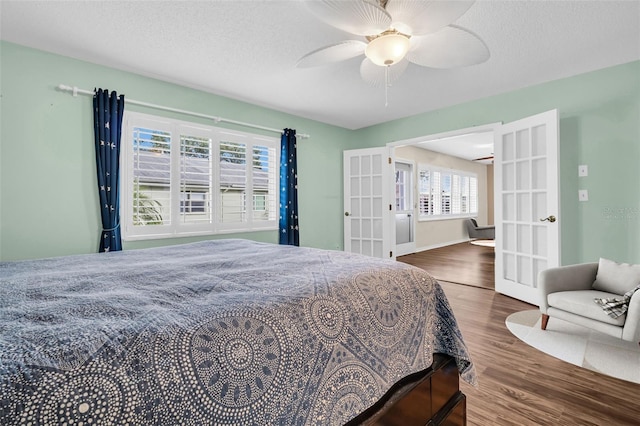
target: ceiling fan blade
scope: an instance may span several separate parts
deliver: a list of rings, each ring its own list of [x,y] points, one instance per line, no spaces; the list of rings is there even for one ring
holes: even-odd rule
[[[468,66],[478,64],[486,61],[490,58],[490,53],[486,45],[480,38],[468,31],[459,27],[449,26],[433,34],[425,35],[411,38],[412,46],[406,57],[409,61],[419,65],[433,68],[444,69]]]
[[[473,159],[472,161],[481,161],[485,160],[494,159],[494,156],[492,155],[490,156],[482,157]]]
[[[364,81],[376,87],[383,86],[388,83],[391,83],[397,79],[406,69],[409,63],[408,61],[404,59],[397,63],[388,67],[380,66],[375,64],[366,57],[362,62],[360,68],[361,75]],[[386,74],[388,68],[388,81]]]
[[[366,0],[352,0],[348,1],[340,0],[335,1],[327,0],[304,1],[304,3],[311,12],[326,23],[337,28],[353,34],[364,36],[377,34],[389,29],[391,22],[391,16],[381,7],[375,2],[370,2]]]
[[[367,44],[361,41],[355,40],[347,40],[342,42],[321,48],[313,51],[300,58],[296,64],[296,67],[301,68],[306,68],[319,66],[337,62],[355,57],[364,54]]]
[[[429,0],[425,1],[407,0],[388,0],[386,7],[387,12],[392,16],[392,27],[403,33],[411,35],[422,35],[436,32],[454,22],[468,10],[475,2],[475,0],[461,1],[451,1]]]

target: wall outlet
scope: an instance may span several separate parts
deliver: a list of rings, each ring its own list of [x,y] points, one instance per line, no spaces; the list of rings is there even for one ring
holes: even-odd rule
[[[579,201],[588,201],[588,190],[579,190]]]
[[[578,168],[579,177],[583,177],[588,176],[588,165],[579,165]]]

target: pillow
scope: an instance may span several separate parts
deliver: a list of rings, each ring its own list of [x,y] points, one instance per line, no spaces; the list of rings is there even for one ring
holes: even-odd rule
[[[611,260],[600,258],[596,278],[592,287],[596,290],[622,295],[634,288],[640,283],[640,265],[633,265],[625,263],[617,263]]]

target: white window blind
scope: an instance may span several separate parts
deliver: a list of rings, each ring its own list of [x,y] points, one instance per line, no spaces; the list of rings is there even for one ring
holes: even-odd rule
[[[171,225],[171,194],[163,189],[170,185],[171,178],[169,166],[171,145],[171,133],[167,131],[134,126],[132,130],[132,157],[133,163],[132,190],[129,195],[132,203],[131,214],[131,221],[134,226]]]
[[[276,149],[272,146],[264,144],[258,144],[253,147],[252,177],[253,185],[253,222],[264,222],[275,221],[278,216],[278,187],[277,182],[279,175],[279,171],[276,153]]]
[[[433,215],[442,215],[442,184],[441,186],[442,178],[440,171],[434,171],[432,174],[432,187],[431,191],[433,196]]]
[[[476,178],[470,178],[469,185],[470,190],[469,191],[469,213],[473,214],[477,214],[478,208],[478,186]]]
[[[226,223],[241,223],[246,221],[246,215],[247,171],[247,165],[246,154],[247,148],[246,144],[221,140],[219,154],[219,179],[220,183],[219,190],[219,213],[221,222]]]
[[[212,178],[212,139],[208,137],[202,137],[180,134],[180,219],[182,223],[202,223],[209,224],[213,222],[211,200],[211,196],[213,188]]]
[[[477,197],[477,176],[471,173],[455,170],[447,170],[425,165],[419,165],[419,215],[421,219],[463,217],[477,215],[478,202]]]
[[[123,129],[122,172],[121,221],[125,240],[247,231],[277,229],[278,183],[279,139],[136,113],[126,112]]]
[[[451,214],[461,214],[462,197],[460,184],[461,176],[455,174],[452,175],[451,196]]]
[[[420,172],[419,177],[419,210],[420,214],[429,215],[433,213],[433,199],[431,189],[431,173],[424,173]]]

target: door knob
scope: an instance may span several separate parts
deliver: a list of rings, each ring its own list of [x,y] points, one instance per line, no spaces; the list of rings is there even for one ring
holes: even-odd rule
[[[552,223],[556,221],[556,217],[552,215],[551,215],[546,218],[542,219],[539,220],[542,221],[550,221],[548,222]]]
[[[349,212],[345,212],[344,214],[345,216],[349,216],[351,214]]]

